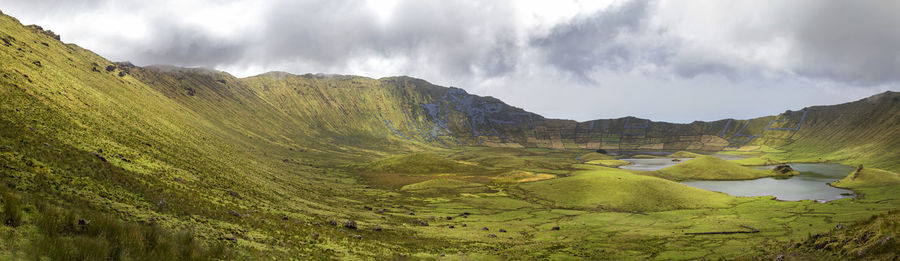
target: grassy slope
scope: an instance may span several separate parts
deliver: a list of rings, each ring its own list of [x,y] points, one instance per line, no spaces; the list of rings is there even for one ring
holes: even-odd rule
[[[607,168],[579,172],[570,177],[523,184],[519,186],[530,195],[552,202],[553,205],[565,208],[622,211],[659,211],[676,209],[707,208],[717,208],[726,207],[734,202],[734,198],[725,194],[702,190],[659,178],[637,175],[622,170]]]
[[[736,163],[720,159],[714,156],[701,156],[664,169],[657,170],[658,176],[673,180],[732,180],[751,179],[772,176],[776,173],[769,171],[753,169],[741,166]]]
[[[897,252],[900,247],[900,211],[896,211],[873,216],[868,219],[859,221],[847,226],[836,226],[833,230],[820,234],[816,234],[805,240],[792,245],[782,250],[769,250],[770,254],[764,258],[774,258],[779,257],[791,260],[896,260]]]

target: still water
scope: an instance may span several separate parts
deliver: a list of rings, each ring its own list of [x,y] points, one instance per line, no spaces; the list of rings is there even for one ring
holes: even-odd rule
[[[728,181],[689,181],[681,183],[706,190],[723,192],[735,196],[774,196],[778,199],[792,201],[810,199],[808,200],[829,201],[849,197],[853,191],[831,187],[827,183],[839,180],[855,170],[853,167],[830,163],[793,163],[789,165],[795,170],[799,171],[800,175],[785,179],[763,178],[752,180]],[[753,168],[762,169],[770,169],[775,166],[761,166]]]
[[[786,179],[763,178],[751,180],[725,181],[687,181],[681,183],[706,190],[723,192],[735,196],[774,196],[780,200],[788,200],[792,201],[810,199],[808,200],[827,201],[850,197],[853,191],[831,187],[827,184],[840,179],[854,171],[854,167],[830,163],[791,163],[790,166],[795,170],[800,171],[799,175]],[[631,164],[619,168],[646,171],[653,171],[676,165],[681,162],[689,160],[691,158],[679,158],[676,162],[671,158],[640,159],[626,158]],[[742,158],[742,156],[715,154],[713,155],[726,160],[732,160]],[[758,166],[752,168],[768,170],[775,166]],[[643,151],[631,153],[634,154],[653,154]]]

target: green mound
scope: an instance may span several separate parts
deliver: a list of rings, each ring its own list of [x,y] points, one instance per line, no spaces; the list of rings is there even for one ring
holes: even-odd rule
[[[488,188],[482,184],[461,180],[440,178],[416,183],[403,186],[400,190],[405,192],[422,193],[432,194],[443,193],[449,193],[453,192],[458,193],[467,193],[484,192],[488,191]]]
[[[482,167],[463,163],[444,158],[434,154],[428,153],[414,153],[404,155],[396,156],[364,164],[356,168],[363,171],[381,173],[396,173],[419,174],[446,173],[472,172],[486,170]]]
[[[586,162],[596,160],[616,160],[616,158],[612,156],[605,154],[593,152],[592,152],[580,156],[579,158],[584,161]]]
[[[631,156],[631,158],[640,159],[648,159],[661,158],[658,156],[650,155],[640,154],[639,155],[635,155]]]
[[[474,163],[480,166],[495,168],[512,169],[518,169],[543,172],[550,172],[554,170],[564,169],[575,163],[579,162],[571,152],[541,149],[501,148],[476,148],[476,149],[464,151],[453,156],[449,159]]]
[[[838,181],[831,183],[832,186],[843,188],[853,188],[876,187],[900,184],[900,176],[899,174],[888,171],[870,168],[862,168],[855,171],[844,178]]]
[[[669,155],[668,157],[675,158],[695,158],[699,157],[704,156],[704,155],[696,153],[684,151],[679,151]]]
[[[707,191],[660,178],[632,174],[626,171],[608,168],[578,172],[575,176],[523,184],[519,186],[530,196],[545,200],[558,207],[584,209],[597,209],[617,211],[632,211],[649,212],[679,209],[712,208],[728,207],[736,199],[723,193]]]
[[[531,182],[535,181],[549,179],[557,177],[551,174],[544,174],[531,172],[527,171],[518,170],[514,170],[499,175],[494,178],[494,182],[507,183],[512,183]]]
[[[476,154],[502,155],[519,156],[537,156],[543,154],[541,153],[522,148],[497,147],[486,147],[488,148],[481,149],[473,152]]]
[[[772,165],[777,164],[782,162],[766,157],[749,157],[751,158],[746,158],[735,160],[731,160],[731,162],[738,163],[736,164],[747,166],[755,166]]]
[[[631,164],[632,163],[627,161],[614,159],[612,160],[593,160],[586,162],[586,164],[599,165],[609,167],[617,167]]]
[[[740,166],[739,164],[731,162],[712,156],[701,156],[684,162],[674,166],[658,170],[659,176],[671,180],[733,180],[754,179],[764,177],[775,176],[781,174],[772,171],[758,170]]]

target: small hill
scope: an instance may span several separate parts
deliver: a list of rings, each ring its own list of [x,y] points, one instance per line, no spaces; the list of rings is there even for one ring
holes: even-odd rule
[[[833,186],[843,188],[853,188],[876,187],[900,184],[900,176],[896,173],[879,169],[867,168],[858,168],[858,169],[844,178],[830,184]]]
[[[550,174],[545,174],[519,170],[514,170],[499,175],[494,178],[494,182],[507,183],[519,183],[530,182],[549,179],[555,178],[557,176]]]
[[[478,183],[460,180],[439,178],[441,179],[434,179],[407,185],[404,186],[399,190],[407,192],[430,194],[461,193],[465,192],[466,193],[485,192],[489,190],[485,185]]]
[[[680,209],[713,208],[727,207],[733,202],[735,198],[722,193],[703,190],[660,178],[632,174],[627,171],[609,168],[578,172],[573,176],[523,184],[519,186],[530,196],[545,200],[556,207],[584,209],[597,209],[627,212],[631,211],[648,212]]]
[[[394,173],[417,174],[448,173],[468,172],[483,171],[485,168],[472,164],[466,164],[441,157],[437,155],[429,153],[412,153],[388,158],[363,164],[356,167],[362,171],[378,173]]]
[[[613,156],[612,156],[605,154],[595,152],[591,152],[580,156],[579,158],[584,161],[586,162],[596,160],[615,160],[617,159]]]
[[[758,170],[741,166],[741,165],[712,156],[700,156],[671,167],[665,168],[657,171],[660,177],[672,180],[734,180],[753,179],[779,175],[781,174],[772,171]]]
[[[629,165],[632,163],[631,162],[620,160],[612,159],[614,160],[593,160],[586,162],[586,164],[597,165],[599,165],[609,167],[617,167],[622,166]]]
[[[704,155],[696,153],[684,151],[679,151],[668,155],[668,157],[673,158],[696,158]]]

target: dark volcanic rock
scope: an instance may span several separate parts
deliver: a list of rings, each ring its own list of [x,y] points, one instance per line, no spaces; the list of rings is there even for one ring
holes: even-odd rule
[[[345,228],[356,230],[357,229],[357,225],[355,221],[351,220],[344,223],[344,225]]]

